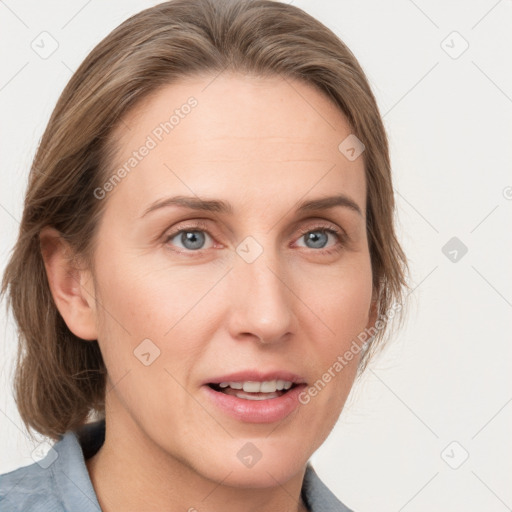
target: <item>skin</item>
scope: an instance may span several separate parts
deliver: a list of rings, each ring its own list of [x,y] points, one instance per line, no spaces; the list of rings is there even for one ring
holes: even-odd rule
[[[372,298],[372,273],[365,223],[366,189],[363,157],[351,162],[338,151],[339,143],[352,132],[343,114],[321,93],[301,82],[276,78],[259,78],[225,73],[217,77],[197,77],[164,87],[125,117],[116,130],[118,154],[111,171],[120,167],[156,127],[192,95],[199,103],[103,200],[107,202],[97,235],[93,270],[69,265],[69,250],[51,227],[41,233],[45,262],[54,299],[70,330],[85,340],[98,339],[108,372],[106,403],[106,440],[99,452],[86,463],[103,511],[177,510],[240,511],[306,511],[299,497],[307,460],[326,438],[339,417],[354,380],[360,356],[356,356],[316,397],[280,422],[264,424],[245,423],[225,415],[208,400],[201,385],[205,379],[244,369],[289,370],[313,384],[350,346],[356,335],[376,322]],[[153,201],[176,195],[227,200],[233,207],[232,215],[174,207],[162,208],[140,218]],[[363,215],[343,206],[298,214],[294,211],[298,202],[343,193],[358,205]],[[191,229],[199,218],[206,223],[205,243],[200,250],[187,249],[178,236],[168,237],[181,229]],[[236,254],[237,245],[250,235],[263,247],[263,253],[251,264]],[[147,337],[159,348],[161,355],[146,367],[134,355],[135,348]],[[346,238],[340,243],[333,234],[322,239],[324,247],[308,246],[304,231],[318,234],[318,227],[342,229]],[[241,463],[236,453],[249,441],[261,451],[262,459],[250,469]]]

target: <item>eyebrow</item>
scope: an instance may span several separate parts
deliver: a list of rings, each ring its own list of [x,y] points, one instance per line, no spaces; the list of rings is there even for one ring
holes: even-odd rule
[[[231,204],[222,200],[208,200],[195,197],[181,196],[175,196],[158,200],[150,205],[142,214],[141,218],[156,210],[172,206],[177,206],[193,210],[213,212],[213,213],[232,214],[234,209]],[[346,195],[340,194],[341,195],[329,196],[300,202],[296,209],[297,213],[324,210],[336,207],[344,207],[355,212],[360,216],[363,217],[362,211],[356,202]]]

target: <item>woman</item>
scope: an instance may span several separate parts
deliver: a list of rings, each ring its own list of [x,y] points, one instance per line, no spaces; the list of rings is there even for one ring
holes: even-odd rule
[[[21,334],[15,389],[18,406],[26,426],[57,441],[44,460],[0,477],[1,510],[206,511],[349,511],[322,483],[308,461],[333,428],[354,382],[381,347],[390,320],[401,312],[406,263],[393,226],[394,200],[386,135],[373,94],[355,57],[331,31],[296,7],[268,1],[176,0],[145,10],[120,25],[91,52],[62,93],[44,134],[31,171],[19,238],[2,281]]]

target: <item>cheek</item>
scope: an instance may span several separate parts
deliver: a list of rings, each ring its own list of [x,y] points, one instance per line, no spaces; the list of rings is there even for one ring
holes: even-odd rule
[[[345,401],[352,386],[361,356],[361,345],[365,341],[364,334],[368,325],[372,296],[372,274],[369,256],[363,257],[340,270],[329,278],[320,280],[320,275],[316,278],[317,287],[310,278],[303,285],[303,296],[307,298],[307,305],[315,314],[317,321],[312,323],[316,332],[310,336],[314,342],[315,356],[318,360],[319,366],[317,378],[321,380],[317,389],[328,389],[319,401],[323,403],[322,409],[326,415],[334,417],[338,414]]]
[[[173,267],[160,261],[155,264],[142,264],[144,257],[127,257],[114,260],[104,258],[97,271],[97,277],[99,289],[99,303],[98,312],[101,319],[100,336],[109,343],[103,343],[103,348],[106,353],[115,351],[113,359],[119,362],[119,356],[123,354],[126,361],[130,362],[134,351],[143,340],[148,339],[152,340],[162,352],[162,360],[169,355],[175,361],[193,359],[202,349],[202,340],[209,338],[204,331],[213,322],[207,322],[206,315],[215,313],[213,308],[203,309],[201,302],[226,271],[222,268],[191,266]],[[201,322],[193,321],[199,310],[201,314]],[[179,343],[168,343],[173,338],[179,339]],[[168,354],[171,347],[173,354]],[[217,290],[209,294],[214,295]]]
[[[101,321],[98,338],[110,381],[110,386],[115,387],[115,397],[136,417],[143,411],[159,411],[162,406],[162,397],[173,396],[179,405],[176,410],[185,408],[179,382],[185,384],[188,373],[194,361],[198,359],[204,349],[202,340],[208,339],[200,325],[191,325],[187,314],[203,293],[208,283],[199,279],[193,283],[178,271],[169,268],[163,269],[154,268],[149,272],[134,259],[118,259],[114,262],[105,260],[97,275],[99,290],[99,314]]]
[[[346,342],[350,343],[351,339],[365,329],[368,321],[372,297],[372,273],[369,255],[360,255],[352,261],[340,266],[329,274],[323,274],[319,272],[315,275],[310,273],[301,286],[305,304],[314,312],[323,325],[326,334],[325,339],[328,346],[341,350]]]

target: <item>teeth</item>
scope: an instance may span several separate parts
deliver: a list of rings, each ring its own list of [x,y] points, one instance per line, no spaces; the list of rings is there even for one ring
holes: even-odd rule
[[[243,390],[246,392],[250,392],[255,393],[260,392],[261,383],[257,382],[247,381],[243,383]]]
[[[279,397],[280,396],[276,393],[266,393],[264,397],[260,394],[254,394],[248,393],[241,391],[240,391],[236,393],[236,397],[248,400],[264,400],[271,399]]]
[[[277,380],[265,381],[261,382],[257,381],[231,382],[223,382],[219,383],[219,388],[225,388],[229,387],[236,390],[242,390],[247,393],[275,393],[276,391],[289,390],[294,383],[278,379]]]
[[[261,383],[259,391],[263,393],[266,393],[275,392],[277,388],[277,384],[275,379],[271,381],[265,381]]]

